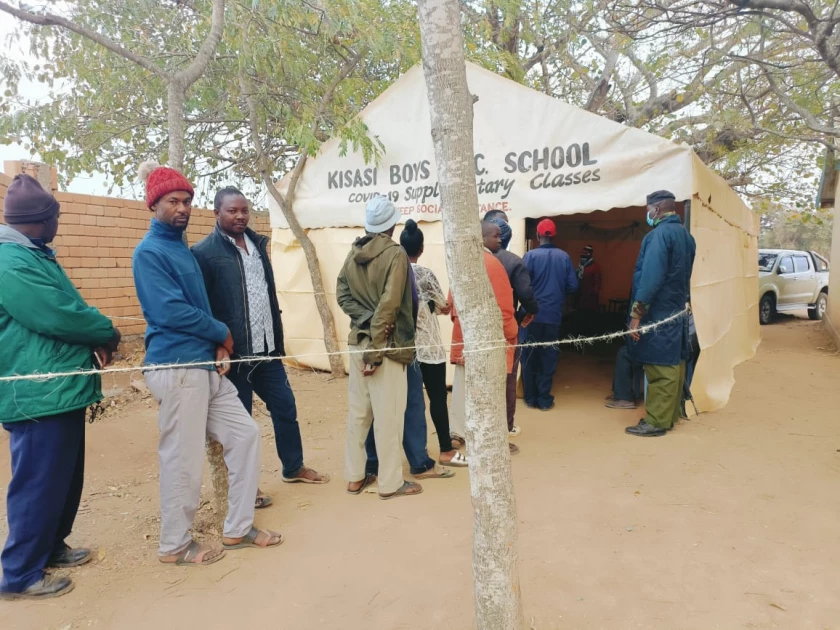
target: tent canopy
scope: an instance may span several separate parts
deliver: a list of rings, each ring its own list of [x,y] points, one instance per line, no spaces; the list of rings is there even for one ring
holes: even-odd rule
[[[671,190],[679,200],[690,200],[689,227],[697,242],[697,254],[692,282],[692,306],[702,351],[692,389],[701,411],[711,411],[725,406],[734,383],[734,367],[753,356],[759,343],[757,245],[758,219],[728,185],[701,162],[689,147],[610,121],[469,64],[466,70],[470,91],[479,97],[475,105],[476,178],[480,205],[476,216],[496,207],[508,213],[515,236],[509,249],[524,254],[526,218],[609,211],[606,220],[624,223],[629,209],[644,206],[647,193],[662,188]],[[448,288],[437,180],[425,82],[419,66],[406,73],[359,115],[383,149],[379,165],[366,164],[360,152],[342,153],[337,139],[324,144],[318,156],[307,161],[299,180],[294,203],[295,214],[315,245],[342,347],[346,347],[349,323],[335,301],[335,279],[354,239],[362,234],[365,203],[376,193],[390,195],[406,218],[424,222],[425,252],[420,262],[434,271],[446,292]],[[271,206],[274,268],[284,320],[286,351],[305,365],[328,370],[322,331],[304,254],[276,206]],[[444,341],[452,331],[447,318],[440,318]],[[284,192],[288,184],[288,177],[277,186]]]
[[[521,85],[472,64],[466,64],[470,92],[479,98],[474,107],[475,160],[480,213],[499,207],[511,216],[526,218],[644,205],[647,193],[668,187],[680,201],[691,198],[692,188],[692,150],[649,133],[608,120]],[[440,193],[431,135],[426,86],[421,67],[416,65],[359,114],[371,134],[385,149],[379,164],[366,164],[361,151],[341,155],[340,141],[334,138],[323,144],[317,158],[308,160],[295,192],[295,213],[304,228],[347,227],[364,226],[364,204],[375,194],[389,195],[406,218],[422,221],[440,221]],[[271,205],[272,227],[287,228],[278,207]],[[281,192],[286,192],[289,176],[280,181]]]

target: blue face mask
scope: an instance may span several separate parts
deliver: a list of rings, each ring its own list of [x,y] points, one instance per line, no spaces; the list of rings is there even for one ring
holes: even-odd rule
[[[656,224],[655,220],[651,217],[651,212],[653,212],[649,210],[646,214],[646,220],[648,225],[652,227],[654,227]]]

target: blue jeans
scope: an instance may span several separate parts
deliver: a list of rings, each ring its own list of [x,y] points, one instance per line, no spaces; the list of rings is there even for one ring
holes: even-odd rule
[[[278,359],[264,362],[232,364],[228,377],[238,391],[239,397],[248,414],[252,413],[253,394],[255,393],[265,402],[273,423],[277,453],[282,464],[283,477],[290,478],[296,476],[303,468],[304,460],[301,435],[297,415],[295,398],[282,362]]]
[[[613,395],[616,400],[634,402],[638,399],[643,398],[643,389],[644,373],[642,365],[630,359],[628,350],[626,346],[622,346],[617,353],[614,371],[613,388]]]
[[[548,408],[553,404],[555,398],[551,394],[552,383],[559,359],[559,346],[547,346],[543,347],[522,347],[521,362],[523,375],[524,397],[526,404],[531,407]],[[559,325],[532,323],[528,327],[523,329],[520,337],[525,343],[558,341],[560,329]]]
[[[64,540],[71,532],[81,499],[84,477],[85,441],[85,408],[71,412],[3,425],[10,435],[12,477],[7,490],[7,514],[9,534],[1,556],[3,574],[0,591],[15,593],[22,592],[43,578],[46,565],[50,556],[63,550]]]
[[[425,410],[425,400],[423,390],[423,380],[419,362],[415,361],[406,367],[408,387],[406,410],[404,416],[404,426],[403,447],[410,466],[410,470],[413,475],[421,474],[434,468],[435,464],[434,460],[429,457],[427,450],[427,428]],[[373,430],[372,426],[366,440],[365,445],[368,457],[366,467],[366,474],[378,474],[378,461]]]

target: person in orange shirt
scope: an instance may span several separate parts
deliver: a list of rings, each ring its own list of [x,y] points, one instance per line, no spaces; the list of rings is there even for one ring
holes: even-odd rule
[[[514,352],[517,341],[519,327],[515,318],[513,291],[504,265],[491,253],[500,247],[501,235],[499,225],[484,220],[481,224],[484,247],[484,264],[498,305],[502,314],[503,326],[503,333],[507,343],[507,374],[511,373],[513,366]],[[450,315],[453,322],[453,328],[450,361],[455,367],[450,414],[450,427],[453,444],[456,448],[465,445],[465,432],[466,417],[465,408],[465,373],[463,347],[463,333],[450,291],[448,302],[453,305]],[[509,444],[511,453],[515,455],[519,450],[514,444]]]

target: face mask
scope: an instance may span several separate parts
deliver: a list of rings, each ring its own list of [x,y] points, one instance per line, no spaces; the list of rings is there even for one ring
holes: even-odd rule
[[[648,225],[652,227],[654,227],[656,223],[654,219],[650,216],[652,211],[648,211],[646,214],[646,220]]]

